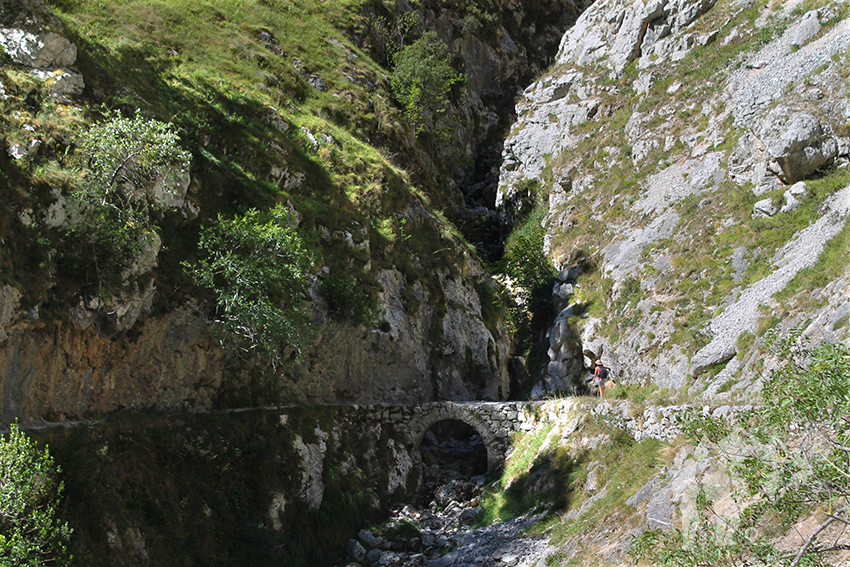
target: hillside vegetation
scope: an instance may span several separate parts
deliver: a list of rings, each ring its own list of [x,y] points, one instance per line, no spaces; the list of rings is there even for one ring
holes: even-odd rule
[[[500,13],[501,3],[421,2],[404,13],[392,2],[64,2],[3,4],[5,55],[0,69],[2,160],[2,323],[3,364],[35,377],[35,384],[8,380],[5,419],[86,414],[125,408],[268,404],[280,401],[412,401],[510,396],[509,344],[500,292],[455,224],[468,203],[458,180],[487,175],[476,172],[479,146],[491,144],[510,113],[502,97],[542,65],[576,8],[544,0]],[[233,232],[252,222],[260,226],[271,210],[283,228],[275,243],[220,233],[214,241],[210,227]],[[275,248],[282,259],[298,256],[305,281],[296,285],[252,260]],[[141,167],[141,154],[117,141],[123,136],[157,148],[159,162]],[[295,234],[304,256],[283,254],[282,241],[286,232]],[[214,260],[224,242],[237,252],[225,263]],[[425,46],[432,51],[429,65],[412,64]],[[540,20],[537,37],[522,30]],[[64,352],[66,357],[48,357],[47,350]]]

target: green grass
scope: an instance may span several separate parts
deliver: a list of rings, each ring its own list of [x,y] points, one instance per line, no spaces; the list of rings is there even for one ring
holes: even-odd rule
[[[230,216],[251,208],[266,209],[280,202],[291,202],[303,218],[300,228],[305,242],[319,261],[351,276],[373,298],[380,269],[397,265],[411,282],[418,279],[440,301],[439,269],[452,268],[468,247],[436,209],[455,198],[435,177],[412,176],[390,160],[390,152],[373,146],[372,140],[382,140],[386,147],[401,144],[411,130],[388,92],[384,69],[348,38],[369,23],[362,10],[365,0],[320,1],[314,0],[143,1],[139,0],[90,1],[51,0],[49,7],[63,22],[67,36],[78,45],[78,67],[98,101],[82,99],[69,107],[52,102],[39,82],[5,62],[0,62],[0,80],[12,96],[0,102],[0,135],[8,144],[26,142],[23,124],[33,125],[45,143],[35,156],[16,161],[3,154],[0,165],[4,206],[0,206],[0,228],[12,228],[19,210],[41,210],[54,200],[54,188],[69,190],[77,183],[84,164],[74,142],[75,135],[103,117],[102,106],[133,113],[138,107],[145,116],[173,124],[193,157],[191,201],[200,208],[198,220],[188,222],[180,215],[166,215],[159,224],[164,246],[156,287],[177,299],[191,291],[181,273],[180,262],[195,260],[198,225],[221,214]],[[91,261],[58,232],[33,225],[32,231],[9,230],[14,236],[0,244],[0,255],[6,265],[0,280],[24,289],[31,304],[49,299],[61,313],[61,303],[99,292]],[[369,254],[344,249],[341,233],[362,227],[374,247]],[[422,215],[403,215],[422,206],[443,223],[442,228]],[[279,176],[284,171],[297,182],[284,185]],[[313,87],[317,76],[326,84],[325,91]],[[49,292],[44,282],[62,282]],[[319,142],[314,147],[305,130]],[[318,237],[327,230],[331,239]],[[371,261],[372,271],[362,270]]]
[[[647,439],[637,442],[626,433],[614,431],[612,435],[611,443],[603,446],[582,458],[582,463],[599,462],[600,464],[595,470],[598,476],[598,484],[606,490],[604,496],[596,501],[577,519],[565,522],[554,519],[540,525],[535,531],[547,531],[551,536],[551,542],[555,545],[563,544],[576,535],[586,532],[611,520],[611,516],[620,516],[614,521],[621,522],[637,521],[621,515],[629,510],[625,502],[648,482],[653,475],[657,474],[663,463],[661,452],[665,445],[655,439]],[[588,472],[584,467],[575,471],[570,487],[575,493],[583,492],[581,488],[587,478]],[[576,498],[572,501],[569,509],[577,509],[584,500]]]
[[[475,522],[479,525],[488,525],[496,521],[506,521],[528,512],[538,506],[549,508],[558,506],[564,500],[563,484],[573,464],[571,459],[557,447],[549,453],[540,453],[544,449],[543,444],[553,427],[549,425],[527,434],[513,434],[511,442],[514,449],[508,458],[500,479],[484,493],[481,501],[482,511]],[[530,473],[535,469],[552,478],[543,490],[531,489]]]

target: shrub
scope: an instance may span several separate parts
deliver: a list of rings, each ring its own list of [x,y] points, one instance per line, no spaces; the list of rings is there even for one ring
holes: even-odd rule
[[[58,478],[60,470],[46,448],[42,451],[20,430],[17,424],[12,424],[9,434],[0,441],[0,565],[11,566],[69,565],[71,558],[66,547],[72,531],[65,522],[61,522],[57,516],[57,508],[64,485]]]
[[[450,55],[447,47],[434,32],[428,32],[419,39],[402,50],[397,57],[397,62],[391,78],[391,88],[397,100],[404,107],[406,115],[414,125],[418,134],[422,130],[427,120],[444,112],[449,102],[449,94],[453,86],[464,81],[464,77],[452,68]]]
[[[268,211],[249,210],[243,215],[228,220],[220,215],[216,224],[202,229],[199,245],[201,257],[195,264],[183,264],[197,284],[212,291],[215,297],[220,337],[227,344],[242,352],[262,352],[270,355],[273,364],[281,363],[280,348],[287,344],[298,350],[302,344],[308,316],[301,310],[302,295],[307,285],[305,272],[312,261],[296,231],[288,225],[289,213],[280,205]]]
[[[850,477],[847,466],[850,447],[850,349],[842,345],[821,344],[807,349],[796,346],[796,340],[774,342],[774,351],[785,359],[785,364],[773,373],[762,389],[764,400],[762,408],[741,414],[733,423],[702,416],[699,411],[683,417],[683,429],[696,439],[715,444],[742,488],[737,501],[747,503],[737,518],[723,517],[715,512],[704,491],[697,500],[700,511],[698,525],[689,530],[647,531],[635,542],[631,553],[658,565],[694,566],[701,565],[821,565],[824,555],[845,548],[826,537],[819,538],[832,523],[849,524],[850,518],[847,502],[850,497]],[[829,512],[808,539],[789,552],[777,549],[767,527],[786,528],[805,512],[822,507]]]
[[[512,280],[522,287],[521,298],[525,301],[533,304],[539,302],[548,304],[550,300],[551,290],[556,272],[551,260],[545,255],[543,251],[545,232],[540,223],[544,210],[536,209],[522,224],[513,231],[507,240],[502,261],[504,272],[508,274]]]
[[[81,145],[86,161],[82,184],[72,193],[72,198],[80,207],[82,215],[76,231],[83,234],[94,246],[96,258],[108,264],[127,265],[144,242],[148,233],[155,228],[156,216],[171,204],[188,172],[191,156],[178,145],[179,138],[170,125],[151,119],[145,119],[138,111],[134,118],[125,118],[117,113],[110,114],[107,120],[88,129],[81,137]]]

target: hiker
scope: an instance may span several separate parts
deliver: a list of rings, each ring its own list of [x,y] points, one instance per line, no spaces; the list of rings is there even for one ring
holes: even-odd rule
[[[599,392],[599,396],[604,399],[604,386],[607,381],[608,375],[608,370],[603,364],[601,360],[596,360],[596,367],[594,373],[594,384],[598,386]],[[611,383],[615,385],[614,381],[610,380]]]

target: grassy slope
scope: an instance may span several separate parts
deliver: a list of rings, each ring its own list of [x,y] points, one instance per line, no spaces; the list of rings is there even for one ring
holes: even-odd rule
[[[55,199],[54,189],[70,189],[79,174],[80,157],[74,143],[75,134],[101,117],[100,105],[130,112],[139,107],[145,115],[174,124],[193,157],[190,199],[199,209],[198,221],[188,221],[180,214],[169,214],[160,222],[166,251],[159,258],[158,287],[167,293],[186,286],[178,262],[192,258],[198,225],[216,217],[289,200],[303,216],[302,231],[321,261],[348,276],[351,266],[362,266],[371,260],[374,270],[396,264],[410,279],[434,273],[435,266],[451,267],[459,242],[446,223],[432,223],[409,213],[421,204],[440,217],[403,171],[391,163],[382,147],[399,144],[409,128],[392,102],[384,70],[351,43],[346,31],[361,30],[363,1],[221,2],[172,1],[148,2],[129,0],[78,2],[58,0],[48,4],[65,25],[65,33],[79,46],[77,66],[87,82],[86,96],[72,107],[53,103],[43,87],[11,64],[0,64],[0,79],[13,96],[0,103],[3,107],[0,135],[10,144],[21,134],[21,124],[32,124],[45,143],[37,154],[17,161],[3,155],[4,201],[0,225],[17,234],[3,243],[4,280],[26,290],[28,303],[72,300],[81,293],[94,293],[101,281],[63,233],[33,222],[24,232],[15,226],[21,210],[42,210]],[[376,255],[340,254],[339,232],[364,226]],[[361,288],[373,294],[377,283],[364,273]],[[279,178],[283,170],[304,181],[288,185]],[[47,292],[52,276],[64,284]],[[425,187],[438,202],[441,194],[433,187]],[[318,238],[320,225],[333,237]],[[328,88],[313,88],[318,76]],[[284,129],[272,123],[280,115]]]
[[[600,565],[609,558],[601,559],[600,548],[620,547],[630,531],[640,526],[644,520],[635,508],[625,502],[663,469],[674,453],[668,444],[649,438],[637,441],[609,416],[591,415],[590,411],[597,400],[572,398],[570,410],[559,416],[558,420],[525,434],[515,434],[512,439],[513,450],[508,458],[501,478],[489,486],[482,498],[482,510],[477,520],[484,525],[530,513],[545,513],[544,519],[528,531],[535,535],[544,535],[560,550],[547,560],[547,565]]]

